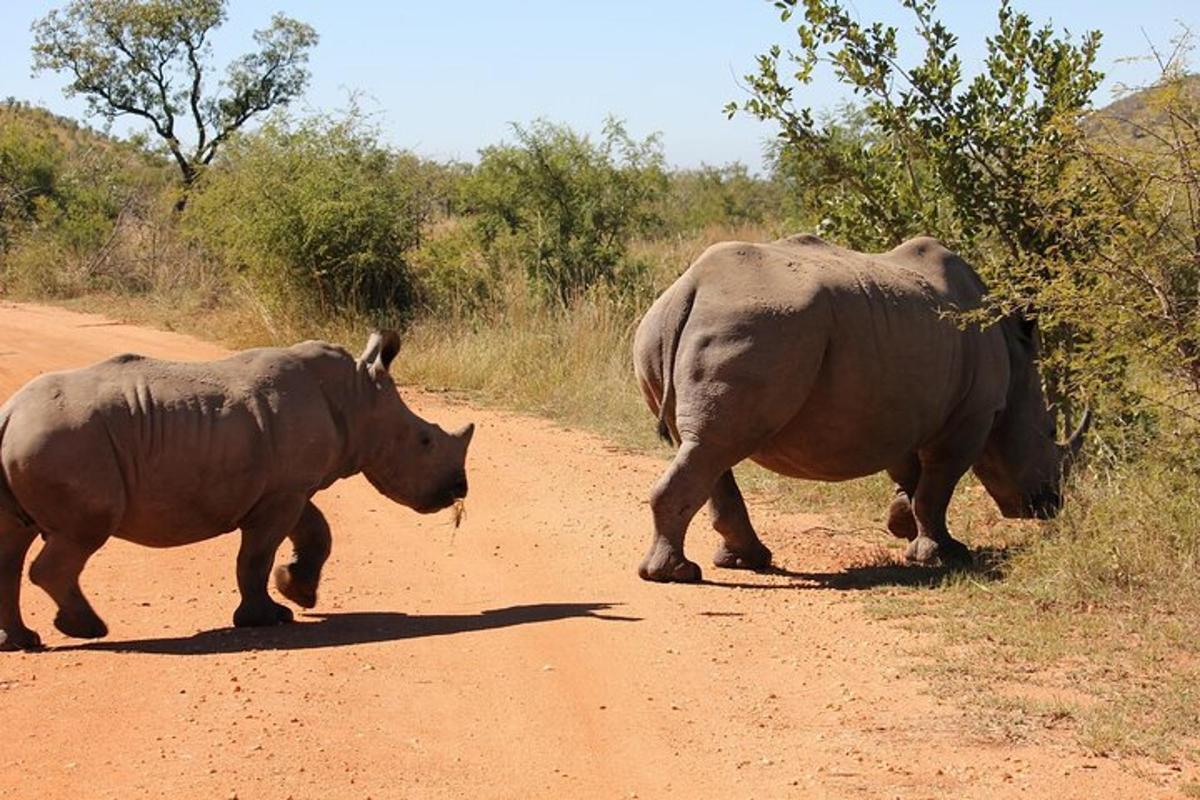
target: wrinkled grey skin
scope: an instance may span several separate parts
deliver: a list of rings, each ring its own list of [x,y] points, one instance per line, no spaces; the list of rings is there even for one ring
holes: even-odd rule
[[[1063,470],[1084,436],[1082,426],[1069,445],[1057,445],[1036,365],[1035,330],[1017,317],[983,328],[960,329],[944,312],[978,307],[985,287],[971,267],[932,239],[919,237],[885,254],[862,254],[835,247],[809,235],[763,244],[732,242],[711,246],[654,304],[639,325],[634,342],[634,369],[648,405],[659,418],[661,435],[680,445],[674,461],[651,492],[655,534],[638,574],[655,581],[697,581],[702,571],[684,556],[684,536],[691,518],[707,500],[713,526],[724,539],[713,560],[721,567],[764,568],[772,555],[755,534],[731,469],[747,457],[780,475],[837,482],[886,470],[898,487],[889,514],[889,530],[912,541],[906,555],[913,561],[968,562],[970,551],[948,533],[944,515],[957,482],[972,467],[1006,517],[1050,516],[1058,511]]]
[[[358,361],[341,348],[322,342],[249,350],[214,362],[174,363],[125,354],[83,369],[46,374],[30,382],[0,407],[0,626],[3,650],[39,647],[39,636],[24,625],[19,606],[21,569],[30,544],[40,532],[46,543],[30,568],[30,578],[57,603],[56,627],[71,637],[101,637],[108,631],[82,593],[77,579],[88,558],[111,536],[158,548],[185,545],[238,529],[242,530],[236,573],[242,601],[234,613],[235,626],[262,626],[292,620],[292,611],[269,598],[267,585],[276,550],[285,538],[293,540],[295,559],[275,571],[277,589],[303,608],[315,605],[319,578],[331,546],[329,526],[310,498],[337,480],[361,472],[385,496],[424,514],[436,511],[467,495],[465,459],[473,425],[451,434],[413,414],[400,397],[388,371],[400,345],[398,335],[390,331],[373,334]]]

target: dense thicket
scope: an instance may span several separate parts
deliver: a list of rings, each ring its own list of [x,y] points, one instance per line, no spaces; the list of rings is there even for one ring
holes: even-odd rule
[[[254,134],[233,139],[224,158],[205,173],[183,220],[184,230],[232,272],[247,279],[257,297],[275,313],[314,313],[328,316],[341,312],[407,312],[413,301],[410,256],[421,241],[424,223],[435,207],[427,169],[416,157],[381,146],[376,133],[353,117],[341,120],[317,118],[291,123],[284,119],[273,119]]]

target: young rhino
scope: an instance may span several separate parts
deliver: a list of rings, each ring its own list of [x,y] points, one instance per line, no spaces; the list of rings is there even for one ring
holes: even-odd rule
[[[68,636],[103,637],[108,630],[81,592],[78,580],[86,561],[111,535],[155,548],[190,544],[241,528],[236,577],[242,599],[232,618],[236,626],[264,626],[292,620],[292,611],[269,598],[266,582],[281,540],[291,538],[295,559],[275,571],[277,589],[305,609],[315,605],[319,577],[331,549],[330,528],[310,497],[337,480],[361,472],[384,495],[423,514],[446,508],[467,494],[465,459],[474,425],[451,434],[415,415],[399,396],[388,370],[400,346],[396,332],[374,332],[357,362],[344,349],[322,342],[249,350],[215,362],[175,363],[124,354],[87,368],[43,375],[20,389],[0,410],[0,650],[39,648],[40,637],[23,623],[19,605],[20,578],[26,552],[39,532],[46,542],[30,568],[30,578],[58,604],[55,626]]]

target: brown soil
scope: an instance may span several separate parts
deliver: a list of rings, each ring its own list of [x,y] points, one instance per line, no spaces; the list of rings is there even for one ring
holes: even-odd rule
[[[359,478],[340,483],[316,498],[334,528],[335,544],[318,607],[290,626],[252,632],[227,628],[236,601],[233,535],[188,548],[156,551],[113,540],[98,553],[83,576],[85,588],[112,631],[108,639],[89,644],[67,639],[53,629],[51,603],[41,592],[25,584],[26,619],[50,645],[46,652],[0,655],[0,798],[369,798],[686,797],[690,798],[1169,797],[1178,781],[1154,769],[1086,755],[1065,736],[1048,731],[1034,746],[982,739],[972,717],[914,673],[914,650],[930,643],[892,623],[873,621],[862,609],[863,592],[895,572],[844,569],[887,540],[881,532],[831,537],[816,517],[750,509],[781,570],[758,575],[707,567],[703,586],[650,585],[634,575],[650,533],[645,497],[663,462],[621,451],[596,437],[534,419],[406,392],[416,411],[449,426],[475,420],[467,517],[456,533],[447,514],[425,517],[389,503]],[[4,305],[0,307],[0,398],[42,371],[79,366],[125,350],[184,360],[217,357],[222,349],[197,340],[43,307]],[[717,538],[701,517],[691,530],[690,551],[703,565]]]

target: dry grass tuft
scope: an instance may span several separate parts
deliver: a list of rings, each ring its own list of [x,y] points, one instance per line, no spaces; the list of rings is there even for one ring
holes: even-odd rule
[[[991,570],[955,574],[938,584],[940,591],[893,595],[878,603],[880,616],[913,618],[940,634],[936,648],[925,654],[923,669],[939,687],[987,710],[985,715],[1007,738],[1017,729],[1034,732],[1048,726],[1035,724],[1048,697],[1072,697],[1070,713],[1057,716],[1054,727],[1070,729],[1084,747],[1099,754],[1144,756],[1165,762],[1197,759],[1200,742],[1200,530],[1200,498],[1186,476],[1152,463],[1141,463],[1110,474],[1085,476],[1075,487],[1061,518],[1028,531],[1017,527],[1019,545],[1000,550]]]

